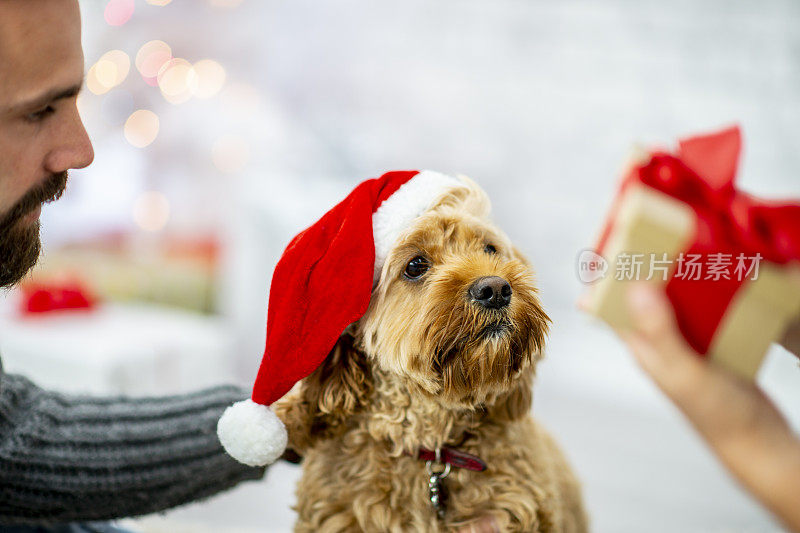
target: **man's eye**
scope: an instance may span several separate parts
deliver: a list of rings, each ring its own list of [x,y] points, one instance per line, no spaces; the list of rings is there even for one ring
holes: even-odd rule
[[[403,274],[409,279],[417,279],[427,272],[430,267],[430,264],[427,259],[421,256],[416,256],[407,265]]]
[[[491,254],[496,254],[497,250],[495,246],[491,244],[486,244],[484,248],[484,252]]]
[[[52,106],[48,106],[32,113],[28,114],[26,118],[31,122],[37,122],[41,121],[56,111]]]

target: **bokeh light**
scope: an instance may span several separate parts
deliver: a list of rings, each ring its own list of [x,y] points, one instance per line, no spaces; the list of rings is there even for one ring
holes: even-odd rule
[[[134,13],[135,5],[134,0],[109,0],[104,11],[104,18],[107,23],[112,26],[120,26],[128,22]]]
[[[141,229],[151,232],[156,232],[162,230],[166,225],[169,219],[170,213],[170,205],[168,200],[162,193],[155,191],[147,191],[138,196],[134,204],[133,211],[133,217],[134,221]]]
[[[151,111],[143,109],[132,112],[128,118],[124,126],[124,135],[127,141],[132,145],[139,148],[145,147],[152,143],[158,135],[159,127],[159,120],[157,115]]]
[[[84,117],[86,113],[86,100],[85,91],[78,94],[76,101],[76,105],[78,112],[81,117]]]
[[[237,135],[225,135],[217,140],[212,147],[212,160],[216,168],[225,173],[234,173],[242,170],[248,163],[250,156],[250,146],[246,139]]]
[[[120,50],[112,50],[107,52],[99,59],[95,65],[95,74],[99,83],[109,88],[112,88],[122,83],[126,78],[130,69],[130,59],[126,53]]]
[[[114,87],[122,83],[126,78],[130,69],[130,60],[127,54],[120,50],[112,50],[105,53],[89,70],[87,74],[86,81],[87,88],[93,93],[99,95],[107,92]]]
[[[95,76],[100,84],[107,87],[113,87],[114,84],[117,77],[117,68],[115,64],[107,60],[99,60],[95,66]]]
[[[225,82],[226,76],[225,70],[218,62],[209,59],[205,59],[194,63],[193,68],[196,75],[196,84],[193,95],[201,99],[206,99],[215,96],[221,89]]]
[[[112,87],[107,86],[100,82],[98,78],[97,73],[96,64],[92,65],[87,73],[85,81],[87,87],[89,91],[96,95],[104,94],[109,91]]]
[[[146,0],[148,4],[161,7],[165,6],[171,2],[173,0]]]
[[[172,59],[172,52],[170,47],[165,42],[158,40],[154,40],[146,43],[139,49],[136,55],[135,62],[137,69],[147,83],[153,86],[157,86],[157,77],[163,65]]]
[[[161,67],[157,77],[159,87],[164,98],[171,103],[175,104],[179,104],[184,102],[191,98],[197,86],[197,75],[189,62],[181,58],[176,58],[170,60]]]

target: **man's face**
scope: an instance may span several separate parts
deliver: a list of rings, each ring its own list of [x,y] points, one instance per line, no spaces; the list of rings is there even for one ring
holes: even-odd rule
[[[65,188],[68,169],[86,167],[93,160],[93,149],[77,112],[76,97],[82,83],[84,66],[80,37],[80,18],[77,0],[0,0],[0,287],[12,285],[21,279],[35,263],[39,254],[39,216],[42,203],[57,199]]]

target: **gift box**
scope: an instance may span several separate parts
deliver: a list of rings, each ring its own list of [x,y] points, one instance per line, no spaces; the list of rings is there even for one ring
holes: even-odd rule
[[[746,378],[754,377],[771,342],[779,340],[790,323],[800,317],[800,201],[763,201],[736,189],[734,184],[741,145],[741,134],[737,126],[716,133],[681,140],[676,151],[638,151],[625,172],[617,195],[595,250],[608,262],[606,273],[592,288],[588,300],[588,310],[615,328],[624,329],[631,325],[625,297],[630,282],[639,279],[662,287],[674,309],[678,326],[689,345],[700,354]]]

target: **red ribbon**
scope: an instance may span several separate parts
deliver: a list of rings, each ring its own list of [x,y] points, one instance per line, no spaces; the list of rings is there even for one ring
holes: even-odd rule
[[[704,257],[717,253],[730,254],[734,260],[741,253],[750,258],[759,254],[764,260],[779,264],[800,260],[800,201],[775,202],[758,199],[736,189],[734,184],[741,145],[741,136],[738,125],[713,134],[680,140],[678,153],[655,152],[647,163],[634,167],[623,179],[618,199],[629,186],[643,184],[683,202],[692,208],[696,215],[695,233],[685,254],[700,254]],[[729,279],[699,279],[677,278],[673,276],[666,284],[666,293],[675,310],[678,324],[687,341],[699,353],[706,354],[714,335],[734,295],[747,280],[733,276]],[[619,205],[617,201],[596,249],[601,253],[611,234]]]

